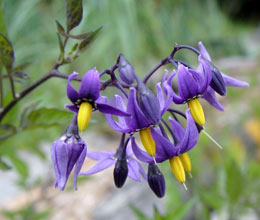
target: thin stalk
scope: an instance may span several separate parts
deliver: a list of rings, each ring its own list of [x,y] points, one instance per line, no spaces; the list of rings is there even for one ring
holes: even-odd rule
[[[2,69],[0,65],[0,113],[3,107],[3,100],[4,96],[3,91],[3,82]]]
[[[8,73],[8,76],[10,83],[12,94],[14,99],[16,99],[16,95],[15,90],[14,82],[11,74]]]

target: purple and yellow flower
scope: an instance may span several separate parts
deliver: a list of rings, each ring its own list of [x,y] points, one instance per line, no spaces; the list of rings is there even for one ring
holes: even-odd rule
[[[65,187],[70,174],[74,166],[74,180],[73,178],[74,185],[74,189],[77,190],[77,178],[86,156],[87,150],[85,142],[81,139],[78,133],[77,118],[76,113],[67,129],[65,134],[61,136],[58,140],[53,143],[51,149],[51,155],[54,167],[56,178],[55,187],[59,188],[60,190],[64,190]]]
[[[129,114],[106,103],[103,102],[104,98],[100,94],[100,83],[99,74],[95,67],[94,69],[88,71],[84,76],[80,85],[79,91],[76,91],[71,85],[71,81],[79,74],[75,72],[69,76],[67,86],[67,95],[73,104],[65,106],[72,111],[78,113],[78,126],[81,131],[85,130],[88,124],[91,117],[92,111],[98,110],[103,113],[116,115],[123,116],[129,116]]]

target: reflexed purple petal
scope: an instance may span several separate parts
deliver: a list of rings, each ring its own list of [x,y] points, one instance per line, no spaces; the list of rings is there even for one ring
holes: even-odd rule
[[[221,72],[221,74],[224,80],[224,82],[226,86],[239,87],[248,87],[249,85],[250,84],[244,81],[238,80],[225,74]]]
[[[129,170],[128,171],[128,176],[134,180],[140,182],[141,180],[139,174],[139,169],[138,162],[131,158],[129,158],[128,165]]]
[[[210,61],[211,61],[211,58],[209,54],[204,46],[201,41],[198,43],[198,45],[202,56],[203,56]]]
[[[127,112],[129,112],[131,116],[127,119],[127,121],[128,127],[134,131],[137,129],[139,129],[147,127],[152,124],[150,123],[139,107],[137,103],[136,95],[136,91],[135,88],[130,88],[129,99],[127,108]]]
[[[162,112],[164,108],[165,102],[165,100],[163,92],[161,88],[161,84],[160,82],[156,84],[157,96],[158,101],[159,99],[160,109],[161,114],[162,116]]]
[[[97,173],[113,165],[113,163],[114,165],[116,161],[115,160],[111,158],[107,158],[107,159],[102,160],[98,162],[95,166],[91,168],[87,171],[85,172],[81,172],[80,175],[89,175]]]
[[[184,136],[185,134],[185,131],[183,127],[179,122],[175,120],[170,117],[169,116],[169,121],[173,130],[173,132],[179,143]]]
[[[97,102],[95,102],[99,111],[105,114],[111,114],[121,116],[130,116],[130,114],[117,108],[105,103],[99,98],[99,99],[95,101]]]
[[[210,87],[208,87],[207,91],[203,94],[202,98],[204,99],[211,105],[217,109],[221,111],[224,111],[224,108],[220,103],[217,98],[214,90]]]
[[[117,108],[123,110],[121,111],[127,112],[127,107],[125,105],[123,100],[121,96],[117,95],[115,95],[116,105]],[[127,127],[126,122],[126,118],[124,117],[118,117],[118,120],[120,124],[124,127]]]
[[[177,146],[179,149],[180,147],[180,153],[182,154],[192,149],[197,143],[199,135],[198,130],[195,123],[193,118],[190,113],[189,109],[187,109],[186,112],[187,123],[186,128],[185,134],[181,141]]]
[[[83,144],[83,150],[80,155],[75,165],[74,174],[73,181],[74,185],[74,189],[77,190],[77,179],[78,177],[83,164],[87,153],[87,149],[85,144]]]
[[[80,98],[84,98],[91,99],[95,101],[100,95],[100,85],[99,74],[95,67],[86,73],[83,78],[80,86],[79,91]]]
[[[177,148],[166,138],[160,134],[154,129],[151,129],[151,133],[154,140],[156,144],[156,153],[155,158],[158,163],[162,162],[168,159],[173,157],[174,156],[178,155],[178,148]]]
[[[167,82],[163,82],[163,87],[166,94],[166,98],[164,106],[161,112],[161,116],[162,115],[165,113],[172,103],[173,99],[173,93],[174,93],[172,88],[169,86]]]
[[[135,140],[135,138],[133,137],[131,137],[132,149],[137,159],[143,162],[148,163],[153,163],[153,159],[152,157],[148,155],[149,154],[139,148],[136,143]]]
[[[102,151],[96,152],[90,151],[92,152],[88,152],[87,157],[92,159],[93,160],[103,160],[107,158],[111,158],[115,153],[115,151]]]
[[[192,75],[188,70],[186,67],[181,64],[179,64],[178,67],[178,75],[177,77],[178,81],[178,85],[179,93],[181,98],[186,100],[198,95],[199,88],[197,83]]]
[[[105,115],[107,122],[112,129],[121,133],[127,133],[131,132],[131,131],[128,127],[123,125],[116,121],[115,120],[112,116],[113,115],[107,114],[105,114]]]
[[[79,96],[78,92],[72,87],[70,82],[79,74],[77,72],[73,72],[73,73],[69,75],[67,85],[67,95],[69,99],[70,99],[72,103],[74,103],[78,100]]]
[[[138,164],[139,168],[139,172],[144,179],[145,180],[147,181],[147,176],[143,168],[139,162]]]
[[[202,94],[204,93],[209,86],[210,83],[212,79],[212,74],[210,66],[206,60],[201,57],[201,54],[198,58],[200,65],[201,63],[201,69],[202,67],[204,81],[201,83],[200,84],[200,89],[199,93]]]
[[[64,107],[69,109],[69,110],[73,112],[78,113],[78,109],[79,110],[77,106],[75,105],[65,105]]]

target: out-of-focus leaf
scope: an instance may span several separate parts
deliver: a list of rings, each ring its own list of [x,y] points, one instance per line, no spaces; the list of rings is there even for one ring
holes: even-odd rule
[[[61,57],[63,58],[64,56],[64,46],[63,42],[59,33],[57,33],[59,46],[60,50]]]
[[[229,198],[231,204],[235,204],[238,200],[240,196],[243,192],[244,187],[244,179],[239,167],[238,166],[234,161],[230,162],[226,165],[226,192]]]
[[[82,41],[81,42],[78,48],[78,53],[82,53],[83,52],[87,49],[91,42],[92,43],[94,41],[100,31],[101,31],[102,27],[101,27],[96,30],[90,33],[89,36]]]
[[[56,20],[57,29],[60,34],[64,36],[67,34],[65,34],[65,30],[64,27],[59,23],[60,22]]]
[[[28,74],[23,71],[17,71],[12,74],[12,75],[14,78],[25,79],[29,79],[30,78]]]
[[[33,63],[30,62],[25,62],[13,68],[13,73],[24,70],[25,69]]]
[[[8,74],[9,72],[10,74],[13,66],[14,60],[14,53],[12,45],[10,41],[1,33],[0,34],[0,59],[3,64],[7,70]]]
[[[93,32],[89,32],[85,33],[77,35],[73,35],[69,34],[68,36],[75,39],[85,39],[89,37]]]
[[[11,168],[6,162],[1,159],[3,158],[0,158],[0,169],[3,170],[10,170]]]
[[[31,112],[35,110],[38,104],[39,103],[35,102],[33,103],[28,103],[30,104],[26,106],[23,110],[20,117],[20,121],[19,128],[22,129],[26,128],[28,125],[29,124],[28,117]]]
[[[130,207],[131,209],[139,220],[149,220],[149,218],[148,218],[137,208],[133,205],[131,203]]]
[[[177,209],[168,213],[169,214],[164,217],[164,220],[177,220],[182,219],[186,216],[193,205],[194,201],[195,200],[191,199],[185,203]]]
[[[201,199],[205,205],[206,204],[211,208],[215,210],[220,209],[223,204],[223,198],[221,198],[220,194],[218,194],[220,193],[212,190],[210,191],[203,191],[199,192],[200,194]]]
[[[17,171],[21,178],[21,179],[25,180],[28,177],[29,173],[28,167],[26,163],[22,160],[17,157],[17,155],[13,154],[9,155],[8,156],[12,163],[14,167]]]
[[[16,132],[16,127],[10,124],[1,124],[0,127],[0,139],[4,139],[7,138]]]
[[[63,111],[58,109],[54,109],[42,108],[31,112],[28,117],[28,119],[30,123],[31,126],[39,126],[46,127],[56,125],[63,125],[67,123],[67,125],[70,121],[72,117],[72,113],[67,111]]]
[[[2,0],[0,0],[0,33],[2,33],[7,36],[6,29],[5,25],[3,12],[2,7]]]
[[[156,206],[154,206],[154,220],[163,220],[163,218],[160,213]]]
[[[66,0],[67,14],[67,33],[75,27],[79,25],[82,19],[83,10],[82,7],[82,0]]]

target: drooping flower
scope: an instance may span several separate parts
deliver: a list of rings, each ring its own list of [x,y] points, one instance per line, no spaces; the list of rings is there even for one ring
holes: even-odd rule
[[[170,141],[168,137],[163,136],[160,132],[153,129],[151,133],[157,145],[155,158],[156,162],[160,163],[166,161],[164,160],[169,160],[171,168],[174,174],[180,183],[185,183],[185,175],[184,171],[191,172],[191,166],[189,158],[187,152],[193,148],[197,144],[199,133],[198,135],[198,130],[194,121],[188,109],[187,108],[186,113],[187,123],[185,131],[180,123],[170,117],[169,121],[172,127],[172,131],[171,133],[174,137],[175,142]],[[135,155],[139,160],[149,164],[154,162],[153,158],[137,146],[134,138],[132,136],[131,140],[132,144],[132,148]]]
[[[127,176],[134,180],[139,182],[141,181],[140,176],[141,175],[146,181],[147,177],[142,167],[133,157],[133,153],[130,145],[129,144],[125,146],[122,145],[122,139],[119,148],[115,151],[110,151],[90,152],[88,153],[88,157],[94,160],[98,160],[98,163],[87,171],[85,172],[81,172],[80,175],[89,175],[97,173],[113,165],[115,165],[114,174],[114,178],[116,186],[120,188],[124,183],[126,179]],[[127,165],[127,167],[124,166]]]
[[[81,139],[78,133],[77,117],[76,113],[73,118],[64,135],[63,135],[56,141],[52,144],[51,151],[51,157],[53,162],[56,178],[55,187],[59,188],[60,190],[64,190],[65,187],[70,174],[75,165],[74,172],[74,189],[77,190],[77,178],[86,156],[87,150],[85,142]]]
[[[202,43],[203,42],[199,42],[198,44],[200,51],[201,54],[204,60],[210,64],[212,75],[212,80],[209,87],[208,87],[206,91],[203,95],[202,98],[203,98],[216,108],[221,111],[224,111],[224,109],[222,105],[221,105],[216,97],[215,92],[216,92],[221,95],[225,95],[226,93],[226,86],[237,87],[248,87],[249,85],[248,83],[244,81],[238,80],[223,73],[219,71],[217,67],[213,64],[210,56],[208,52]],[[202,67],[200,66],[199,65],[198,70],[200,72]]]
[[[212,76],[208,63],[199,55],[198,59],[203,68],[203,74],[201,74],[196,71],[192,69],[188,68],[181,64],[178,65],[177,74],[178,86],[179,96],[173,90],[173,96],[172,96],[174,104],[180,104],[187,103],[190,110],[191,114],[196,122],[200,125],[205,125],[205,120],[204,113],[201,105],[198,99],[200,96],[204,94],[208,87],[211,80]],[[171,85],[172,80],[167,80],[168,85]],[[168,78],[172,79],[175,74],[173,71],[173,75]]]
[[[116,115],[125,116],[129,116],[129,114],[108,104],[103,101],[104,97],[100,96],[100,83],[99,74],[95,67],[94,69],[88,71],[84,76],[80,85],[79,91],[76,91],[71,85],[71,81],[79,74],[75,72],[70,75],[68,79],[67,88],[67,95],[73,104],[65,106],[71,110],[71,111],[78,112],[78,122],[79,130],[85,130],[88,124],[91,117],[92,111],[98,110],[103,113],[106,113]]]

